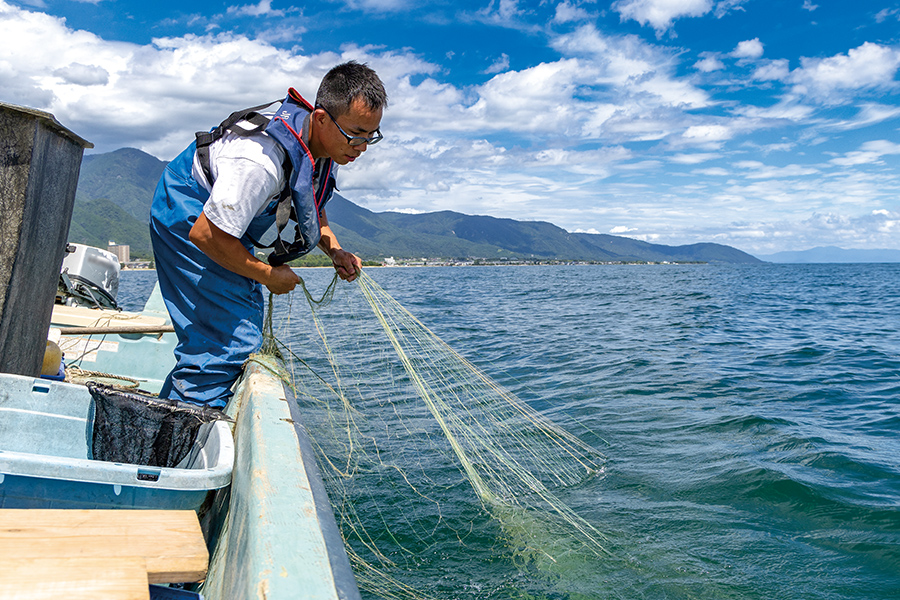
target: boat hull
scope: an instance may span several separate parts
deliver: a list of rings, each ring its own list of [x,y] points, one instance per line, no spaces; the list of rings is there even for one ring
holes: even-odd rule
[[[295,599],[314,600],[359,599],[359,591],[316,463],[312,446],[300,419],[298,404],[282,379],[283,368],[276,358],[256,356],[249,361],[226,412],[235,419],[236,458],[232,486],[227,494],[221,493],[205,524],[210,542],[211,560],[207,579],[202,588],[203,595],[210,600],[229,600],[237,598]]]

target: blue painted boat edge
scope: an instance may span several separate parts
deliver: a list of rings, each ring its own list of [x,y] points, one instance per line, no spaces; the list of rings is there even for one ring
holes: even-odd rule
[[[331,503],[315,458],[315,453],[310,439],[302,420],[300,408],[289,386],[283,383],[284,392],[287,400],[291,415],[317,511],[320,516],[319,521],[327,548],[336,590],[339,598],[349,600],[360,598],[357,582],[353,573],[341,533],[335,519]]]
[[[309,438],[301,424],[301,416],[293,396],[284,384],[284,369],[281,361],[271,357],[254,356],[248,362],[226,412],[235,419],[235,461],[232,484],[228,492],[219,494],[206,521],[216,528],[210,539],[210,568],[201,592],[210,600],[265,597],[269,600],[359,600],[360,596],[318,468]]]

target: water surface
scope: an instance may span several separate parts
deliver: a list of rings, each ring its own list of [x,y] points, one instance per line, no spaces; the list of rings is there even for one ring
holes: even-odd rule
[[[834,265],[644,265],[369,269],[370,275],[447,343],[525,401],[607,455],[607,474],[565,491],[565,500],[606,535],[611,556],[604,560],[577,560],[556,570],[553,580],[537,586],[522,582],[494,540],[484,539],[484,552],[496,557],[489,569],[459,574],[464,556],[425,564],[417,585],[445,598],[542,597],[565,598],[731,598],[900,599],[900,264]],[[153,275],[124,272],[121,287],[123,304],[138,304]],[[301,271],[313,292],[324,290],[332,274],[322,269]],[[293,309],[295,321],[305,300],[295,296]]]

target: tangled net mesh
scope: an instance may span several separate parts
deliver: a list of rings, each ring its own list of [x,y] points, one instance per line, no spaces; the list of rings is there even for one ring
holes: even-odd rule
[[[292,386],[317,453],[317,460],[363,596],[389,599],[535,597],[528,582],[536,578],[551,579],[560,564],[573,561],[590,562],[606,556],[603,534],[560,500],[559,493],[603,474],[604,456],[511,394],[435,335],[364,272],[353,285],[330,286],[319,300],[303,286],[308,302],[290,302],[277,332],[269,321],[268,352],[280,352],[286,358]],[[547,595],[543,585],[537,595]]]

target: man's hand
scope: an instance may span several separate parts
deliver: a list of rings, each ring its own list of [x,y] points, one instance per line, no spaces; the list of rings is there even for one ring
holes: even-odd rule
[[[299,276],[287,265],[280,265],[271,269],[269,278],[264,284],[272,293],[277,295],[291,292],[300,282]]]
[[[353,281],[361,271],[362,267],[360,258],[355,255],[342,249],[334,250],[331,256],[333,264],[340,278],[346,281]]]

